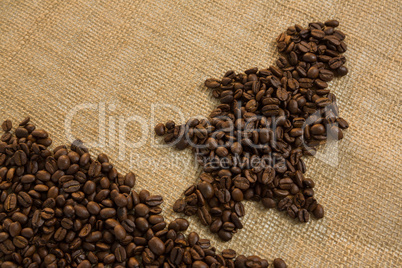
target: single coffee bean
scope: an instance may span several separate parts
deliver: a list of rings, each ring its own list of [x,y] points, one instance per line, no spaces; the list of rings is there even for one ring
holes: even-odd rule
[[[287,211],[288,215],[292,218],[296,218],[298,215],[299,208],[295,205],[290,205],[287,209]]]
[[[85,260],[81,262],[77,267],[78,268],[90,268],[92,267],[91,263],[87,260]]]
[[[165,133],[165,128],[164,124],[160,123],[156,125],[154,129],[155,133],[159,136],[163,136]]]
[[[125,185],[130,186],[128,187],[133,188],[135,186],[136,178],[134,173],[130,172],[126,174],[125,179],[124,181]]]
[[[314,135],[321,135],[325,133],[325,127],[321,124],[317,124],[313,125],[310,129],[310,133]]]
[[[342,118],[338,118],[336,121],[341,129],[347,129],[349,126],[348,122]]]
[[[340,76],[345,76],[348,72],[348,71],[347,67],[343,66],[341,66],[337,68],[337,74]]]
[[[328,26],[333,27],[337,27],[339,26],[339,22],[336,20],[329,20],[325,22],[325,25]]]
[[[7,211],[5,212],[10,212],[14,210],[17,206],[17,196],[13,193],[12,193],[8,195],[4,202],[4,209]]]
[[[308,77],[314,79],[318,77],[319,75],[319,69],[317,67],[313,66],[308,70],[307,75]]]
[[[73,193],[79,191],[80,187],[80,183],[78,181],[74,180],[72,180],[65,182],[63,185],[63,190],[68,193]]]
[[[151,251],[155,254],[159,256],[163,254],[164,254],[165,250],[165,245],[162,240],[157,237],[154,237],[148,241],[148,245]]]
[[[324,210],[323,208],[319,203],[313,211],[313,215],[318,219],[320,219],[324,217]]]
[[[274,264],[274,268],[287,268],[287,266],[285,262],[281,259],[279,258],[275,258],[273,264]]]
[[[286,210],[289,216],[303,222],[309,221],[309,211],[319,218],[323,211],[314,198],[314,182],[302,175],[307,171],[301,155],[315,153],[315,147],[327,139],[325,131],[337,139],[343,138],[342,130],[348,127],[347,122],[340,119],[335,97],[327,88],[335,73],[340,76],[347,73],[343,53],[347,50],[344,33],[334,29],[339,22],[311,23],[308,28],[292,26],[276,40],[282,53],[276,65],[266,69],[250,68],[243,73],[227,72],[222,79],[208,79],[205,84],[221,102],[211,114],[211,121],[192,119],[181,125],[171,121],[155,126],[155,132],[180,150],[192,146],[205,172],[199,177],[202,181],[186,189],[184,197],[175,202],[173,210],[190,215],[197,214],[203,224],[207,225],[223,240],[228,241],[243,226],[239,218],[245,215],[242,199],[261,201],[265,207]],[[82,141],[75,141],[70,147],[60,146],[52,150],[47,149],[51,142],[48,133],[28,123],[29,119],[12,133],[7,125],[0,146],[0,210],[1,233],[1,251],[6,254],[14,253],[32,259],[30,264],[35,262],[50,267],[74,265],[84,267],[90,264],[137,267],[141,264],[133,256],[141,255],[144,266],[162,266],[217,265],[233,267],[242,262],[248,266],[268,267],[268,263],[256,257],[239,257],[235,260],[235,252],[226,249],[222,254],[216,254],[209,241],[192,235],[187,241],[182,232],[189,227],[185,219],[177,219],[168,224],[160,216],[163,199],[144,190],[139,193],[132,190],[135,184],[135,174],[121,175],[104,153],[92,159]],[[263,155],[271,156],[265,163],[255,163]],[[308,143],[309,149],[303,147]]]
[[[323,81],[327,82],[331,81],[334,77],[334,75],[332,71],[331,70],[321,69],[319,72],[319,78]]]
[[[329,131],[329,133],[334,139],[339,140],[343,138],[343,134],[341,129],[338,127],[334,125],[330,127],[328,133]]]
[[[2,129],[6,132],[10,131],[12,128],[12,124],[11,120],[5,120],[2,124]]]
[[[335,57],[330,60],[329,60],[328,64],[331,69],[336,69],[340,68],[343,64],[342,59],[338,57]]]
[[[311,36],[317,39],[321,39],[324,38],[325,34],[325,32],[321,30],[316,29],[312,29],[314,30],[311,30]]]
[[[263,203],[264,207],[269,208],[275,208],[276,206],[276,201],[274,199],[270,198],[263,198],[262,201],[262,205]]]
[[[198,260],[194,262],[191,267],[194,268],[207,268],[210,266],[206,265],[208,264],[202,261],[198,261]]]
[[[18,248],[24,248],[28,245],[28,241],[25,237],[21,236],[16,236],[15,238],[14,236],[13,242],[14,246]]]
[[[221,229],[220,231],[219,229],[218,236],[224,241],[228,241],[232,239],[232,232],[228,232],[223,229]]]
[[[298,218],[300,222],[308,222],[309,220],[309,214],[307,210],[306,209],[303,209],[299,210],[298,214]]]
[[[10,261],[6,261],[1,264],[1,268],[17,268],[18,266],[18,265]]]
[[[123,247],[120,246],[115,249],[115,254],[114,252],[115,257],[118,262],[122,262],[126,261],[127,257],[126,249]]]
[[[14,157],[15,164],[19,166],[25,165],[27,162],[27,157],[24,151],[20,150],[19,150],[15,152]]]
[[[15,129],[15,133],[16,137],[21,138],[23,138],[28,137],[29,133],[27,129],[22,127],[19,127]]]
[[[14,222],[10,224],[9,229],[8,231],[11,236],[14,237],[18,236],[20,234],[22,227],[21,229],[21,224],[18,222]]]
[[[311,53],[305,53],[303,56],[303,60],[307,62],[316,62],[317,60],[317,58],[315,54]]]

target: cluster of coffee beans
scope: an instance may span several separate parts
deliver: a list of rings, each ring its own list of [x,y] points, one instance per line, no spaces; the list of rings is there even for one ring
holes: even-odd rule
[[[140,267],[141,263],[146,267],[192,267],[196,268],[213,267],[268,267],[268,262],[256,256],[237,256],[235,251],[228,249],[218,254],[208,239],[202,239],[194,232],[185,237],[182,232],[189,228],[187,220],[179,218],[167,224],[162,215],[160,205],[163,201],[161,195],[152,195],[146,190],[141,190],[138,194],[133,188],[136,181],[135,175],[130,172],[124,176],[117,172],[105,154],[99,154],[95,160],[91,158],[87,148],[79,141],[74,142],[69,149],[65,146],[59,146],[52,150],[47,147],[53,143],[46,131],[36,129],[27,117],[12,133],[12,123],[8,119],[1,125],[5,133],[1,136],[0,149],[0,268],[77,267],[81,268],[98,267]],[[274,259],[274,267],[287,267],[281,259]]]
[[[190,215],[197,215],[202,224],[206,225],[224,241],[230,240],[235,232],[243,227],[239,218],[244,216],[243,200],[261,201],[266,208],[275,208],[302,222],[309,222],[310,212],[317,218],[324,217],[324,210],[314,197],[314,180],[305,177],[306,167],[301,157],[305,155],[314,155],[318,146],[326,142],[328,138],[337,140],[343,138],[342,129],[348,128],[348,123],[338,116],[338,109],[335,96],[326,86],[337,75],[346,75],[345,57],[340,54],[346,51],[345,36],[341,31],[335,29],[339,23],[334,20],[323,23],[310,23],[308,29],[298,25],[290,27],[277,38],[279,50],[284,53],[277,61],[277,65],[266,69],[251,68],[240,74],[228,70],[222,79],[206,79],[205,84],[221,102],[206,119],[192,118],[182,125],[177,125],[172,121],[154,126],[156,134],[164,137],[164,141],[173,145],[178,149],[192,148],[199,164],[203,166],[204,173],[200,175],[200,181],[185,190],[184,196],[174,204],[174,211]]]

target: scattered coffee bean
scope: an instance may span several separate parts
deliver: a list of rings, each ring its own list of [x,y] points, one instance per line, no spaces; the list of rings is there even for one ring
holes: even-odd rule
[[[274,264],[274,268],[287,268],[287,266],[285,262],[281,259],[279,258],[275,258],[273,264]]]
[[[154,129],[156,134],[159,136],[163,136],[165,133],[165,126],[161,123],[160,123],[156,125]]]

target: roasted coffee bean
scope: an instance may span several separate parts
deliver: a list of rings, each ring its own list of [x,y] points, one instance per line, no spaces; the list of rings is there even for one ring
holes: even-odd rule
[[[292,204],[292,200],[288,197],[284,197],[286,198],[281,199],[278,203],[277,205],[279,210],[281,210],[279,211],[285,210]]]
[[[299,192],[299,193],[294,196],[293,203],[299,208],[303,207],[305,203],[305,199],[303,194]]]
[[[10,261],[4,261],[6,262],[2,262],[1,267],[2,268],[17,268],[18,266],[18,265]]]
[[[159,256],[165,253],[165,245],[161,239],[157,237],[152,237],[148,242],[149,249],[155,254]]]
[[[2,124],[2,129],[6,132],[10,131],[12,128],[12,124],[11,120],[5,120]]]
[[[340,68],[343,64],[342,59],[338,57],[336,57],[332,58],[332,59],[328,61],[328,64],[331,69],[336,69]]]
[[[204,198],[209,199],[213,197],[214,195],[214,191],[212,185],[209,183],[204,181],[198,184],[197,187],[200,191],[204,197]]]
[[[222,227],[223,223],[221,219],[217,219],[213,221],[210,226],[210,229],[212,233],[217,233],[220,229]]]
[[[10,224],[9,229],[8,231],[11,236],[14,237],[18,236],[20,234],[21,230],[21,224],[18,222],[14,222]]]
[[[21,150],[19,150],[14,153],[14,161],[17,166],[22,166],[26,164],[27,162],[27,157],[25,152]]]
[[[176,212],[183,212],[186,207],[186,203],[185,203],[184,199],[180,199],[176,201],[173,206],[173,210]]]
[[[220,87],[220,84],[218,80],[212,79],[207,79],[205,82],[205,86],[209,88],[215,88]]]
[[[269,208],[275,208],[276,206],[276,201],[272,198],[262,198],[262,205],[263,203],[264,207]]]
[[[126,232],[125,228],[121,225],[119,224],[114,227],[114,231],[115,235],[118,240],[123,240],[126,236],[127,235]]]
[[[311,53],[305,53],[303,56],[303,60],[310,63],[312,62],[316,62],[317,60],[317,58],[315,54]]]
[[[313,66],[308,70],[307,75],[308,77],[314,79],[318,77],[320,72],[318,68],[314,66]]]
[[[28,245],[28,241],[25,237],[21,236],[16,236],[15,238],[14,236],[13,242],[14,246],[18,248],[24,248]]]
[[[276,77],[282,77],[283,75],[283,71],[280,69],[274,66],[272,66],[271,65],[270,70]]]
[[[50,208],[44,208],[41,212],[41,218],[45,220],[49,220],[53,218],[54,216],[54,210]]]
[[[31,206],[32,204],[32,199],[29,194],[28,194],[24,192],[20,192],[18,195],[18,204],[22,206],[23,207],[27,208]]]
[[[65,170],[69,168],[70,166],[70,162],[71,164],[70,158],[66,155],[62,155],[58,158],[57,163],[58,167],[63,170]]]
[[[314,135],[321,135],[325,133],[325,127],[321,124],[317,124],[313,125],[310,129],[310,133]]]
[[[74,180],[72,180],[65,182],[63,185],[63,190],[68,193],[71,193],[79,191],[80,187],[80,183],[79,182]]]
[[[332,137],[337,140],[339,140],[343,138],[343,133],[341,129],[337,126],[333,125],[334,126],[330,126],[328,131],[331,136]]]
[[[195,261],[192,265],[193,268],[208,268],[209,266],[205,262],[197,260],[198,261]]]
[[[93,162],[80,142],[74,144],[74,151],[70,151],[64,146],[57,147],[53,152],[44,153],[45,158],[34,161],[43,161],[36,167],[35,176],[10,165],[23,163],[26,156],[28,164],[38,148],[20,147],[25,149],[15,151],[14,158],[18,161],[8,162],[0,168],[0,175],[5,182],[20,179],[19,183],[13,185],[10,192],[1,192],[0,197],[1,204],[4,212],[0,214],[2,222],[0,237],[0,250],[6,254],[12,254],[12,260],[21,263],[23,256],[32,256],[33,260],[44,263],[48,267],[65,266],[75,260],[78,267],[89,267],[93,263],[111,264],[118,268],[125,263],[130,267],[137,267],[140,263],[131,256],[142,254],[143,264],[149,265],[175,254],[173,260],[179,266],[197,262],[206,264],[227,259],[230,267],[234,266],[235,251],[225,250],[222,255],[216,254],[209,241],[192,234],[186,239],[182,232],[188,229],[189,224],[187,220],[178,218],[169,224],[168,231],[159,206],[163,201],[162,197],[143,190],[139,194],[130,189],[135,183],[135,174],[129,173],[125,176],[120,175],[110,163],[106,154],[101,154]],[[180,209],[197,212],[202,221],[216,229],[215,232],[224,240],[231,240],[234,231],[243,227],[239,217],[244,216],[244,207],[242,203],[245,194],[241,188],[233,188],[235,184],[247,188],[250,184],[263,182],[269,185],[274,182],[275,172],[274,168],[265,168],[263,177],[257,175],[257,169],[245,172],[243,179],[233,180],[232,176],[240,173],[234,168],[219,171],[219,185],[215,184],[212,177],[201,175],[202,181],[188,190],[188,204],[195,200],[194,206],[188,207],[186,203],[179,203]],[[213,206],[210,211],[206,206],[225,201],[223,209]],[[48,136],[47,132],[40,130],[34,135],[38,138]],[[240,142],[233,150],[241,154],[244,145]],[[69,173],[74,165],[78,166],[73,173]],[[222,143],[215,149],[227,147]],[[252,72],[249,79],[255,81]],[[213,221],[213,216],[222,218]],[[256,191],[255,196],[263,193]],[[223,149],[220,155],[226,155]],[[231,82],[225,81],[226,87]],[[253,140],[258,143],[258,137]],[[64,262],[55,262],[59,259]]]
[[[278,88],[276,92],[276,95],[278,99],[282,101],[286,101],[288,99],[289,95],[286,89],[282,88]]]
[[[206,206],[203,206],[197,210],[197,214],[200,220],[203,225],[210,225],[212,221],[212,218],[209,212],[205,207]]]
[[[348,71],[347,67],[343,66],[341,66],[336,69],[338,70],[336,70],[338,75],[341,76],[345,76],[348,72]]]
[[[279,188],[285,190],[290,190],[292,187],[293,181],[289,178],[284,178],[279,181]]]
[[[324,38],[325,34],[325,32],[321,30],[316,29],[312,29],[310,33],[312,37],[317,38],[315,39],[320,39]]]
[[[288,215],[292,218],[296,218],[298,215],[299,208],[295,205],[289,205],[291,206],[287,207],[287,211]]]
[[[307,210],[306,209],[302,209],[298,211],[298,218],[300,222],[308,222],[309,220],[309,214]]]
[[[236,188],[232,191],[231,195],[233,200],[238,202],[243,201],[243,197],[244,199],[243,193],[240,189]]]
[[[231,213],[230,218],[231,220],[234,224],[237,229],[242,229],[243,227],[243,226],[237,214],[235,213]]]
[[[128,202],[127,197],[125,195],[121,194],[117,194],[117,195],[114,199],[115,204],[119,207],[126,207]]]
[[[276,197],[280,198],[280,199],[285,197],[289,195],[289,191],[288,190],[284,190],[275,188],[273,192]]]
[[[147,197],[145,202],[147,205],[152,207],[161,205],[163,202],[163,198],[161,196],[157,195],[154,195]]]
[[[223,204],[227,203],[231,200],[231,196],[229,191],[226,189],[223,189],[219,190],[216,194],[219,201]]]
[[[189,215],[196,215],[225,241],[230,240],[237,229],[243,228],[239,218],[245,214],[242,199],[260,201],[267,207],[275,206],[304,222],[309,220],[308,210],[320,214],[314,195],[314,183],[303,177],[306,168],[300,156],[305,152],[304,143],[312,147],[316,144],[326,140],[325,130],[338,140],[343,137],[341,129],[347,128],[347,123],[337,119],[338,112],[335,101],[325,83],[333,79],[334,72],[340,76],[346,74],[345,58],[342,54],[347,48],[343,41],[345,37],[343,33],[334,29],[339,24],[333,21],[325,23],[311,23],[307,29],[297,25],[291,27],[278,38],[278,46],[285,55],[280,57],[277,65],[261,71],[254,67],[240,74],[230,71],[226,73],[222,80],[208,79],[205,83],[222,102],[211,114],[211,120],[190,120],[184,125],[178,125],[171,121],[155,126],[155,132],[178,149],[201,145],[194,149],[199,163],[205,167],[201,182],[189,188],[185,197],[175,203],[174,210]],[[223,256],[215,253],[204,239],[192,239],[192,249],[181,232],[187,229],[189,223],[182,218],[169,223],[168,231],[163,229],[168,225],[162,219],[153,217],[161,212],[162,198],[145,191],[137,193],[131,189],[136,182],[133,174],[121,176],[103,153],[93,160],[81,141],[74,142],[70,150],[65,146],[56,147],[54,151],[47,149],[51,142],[47,131],[36,129],[28,120],[12,134],[6,125],[0,148],[0,164],[1,190],[2,228],[8,233],[11,229],[12,237],[3,238],[2,249],[23,255],[19,246],[31,248],[34,243],[37,247],[29,255],[40,264],[44,259],[51,268],[57,257],[63,261],[60,266],[87,266],[86,257],[99,265],[112,264],[116,267],[122,266],[137,267],[140,263],[132,256],[142,254],[142,262],[147,266],[161,266],[210,265],[216,262],[205,258],[210,256],[223,266],[233,267],[235,254],[225,250]],[[258,258],[250,257],[248,266],[268,267],[268,263],[259,262]],[[256,161],[262,156],[270,156],[262,162]],[[15,238],[17,245],[12,244]]]
[[[274,258],[273,266],[274,264],[274,268],[287,268],[287,266],[285,262],[281,259],[280,258],[276,258],[275,260]]]
[[[160,123],[156,125],[154,129],[155,133],[159,136],[163,136],[165,133],[165,128],[164,124]]]
[[[220,238],[224,241],[228,241],[232,239],[232,232],[224,231],[226,230],[222,229],[220,230],[219,230],[218,234],[219,238]]]
[[[115,249],[114,254],[117,261],[118,262],[122,263],[122,262],[126,261],[127,257],[126,249],[124,247],[120,246],[119,246]]]
[[[336,122],[338,123],[339,127],[339,128],[343,129],[347,129],[349,126],[348,122],[342,118],[337,118]]]

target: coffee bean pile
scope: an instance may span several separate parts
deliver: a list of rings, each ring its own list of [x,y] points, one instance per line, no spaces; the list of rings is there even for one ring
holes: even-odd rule
[[[200,181],[185,190],[184,197],[176,201],[173,208],[175,212],[181,212],[187,215],[197,215],[202,224],[206,225],[224,241],[230,240],[235,232],[244,227],[239,219],[244,215],[243,200],[261,201],[266,208],[276,208],[301,222],[309,222],[310,212],[317,218],[323,218],[324,210],[314,197],[314,180],[305,177],[306,167],[301,157],[305,155],[314,155],[319,145],[325,143],[328,138],[338,140],[343,138],[342,129],[348,128],[348,123],[338,116],[338,109],[335,96],[327,87],[329,82],[336,76],[344,76],[348,71],[344,64],[346,60],[342,53],[346,52],[345,35],[340,31],[334,29],[339,25],[338,21],[332,20],[324,23],[310,23],[308,29],[298,25],[290,27],[277,38],[278,50],[283,53],[274,66],[264,69],[252,68],[238,74],[229,70],[222,79],[207,79],[204,84],[221,103],[211,113],[207,119],[192,118],[182,125],[177,125],[172,121],[154,126],[156,134],[164,137],[164,141],[173,145],[178,149],[192,148],[198,162],[203,168]]]
[[[160,206],[164,199],[159,195],[152,195],[145,189],[137,193],[133,188],[136,181],[135,175],[130,172],[123,176],[116,169],[105,154],[99,154],[96,159],[92,159],[83,143],[77,139],[69,148],[60,145],[53,150],[48,149],[52,142],[46,131],[37,129],[27,117],[12,133],[12,122],[7,120],[1,125],[5,133],[1,136],[0,149],[0,268],[77,267],[82,268],[111,266],[135,268],[141,265],[145,267],[192,267],[196,268],[213,267],[268,267],[268,262],[256,256],[237,256],[235,250],[227,249],[218,255],[208,239],[202,239],[194,232],[185,237],[182,232],[188,229],[189,223],[184,219],[176,219],[168,224],[162,215]],[[287,267],[282,259],[274,259],[275,267]]]

